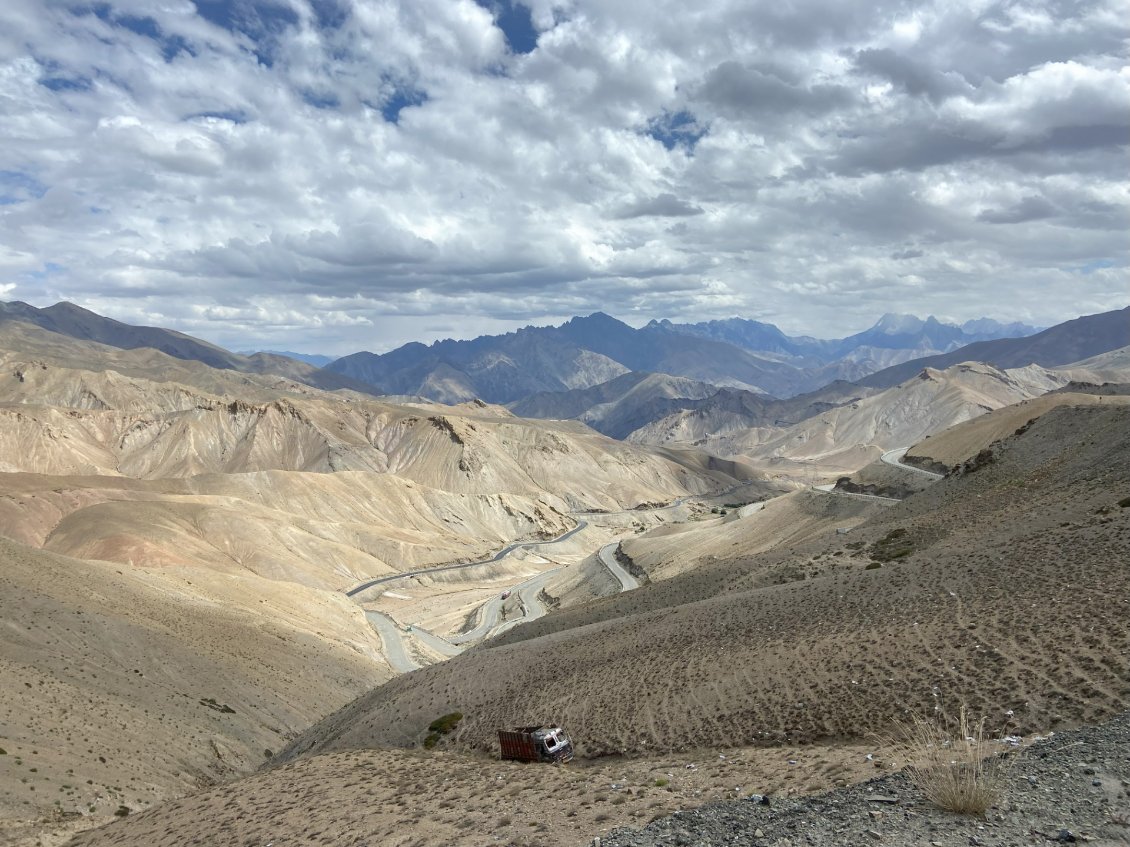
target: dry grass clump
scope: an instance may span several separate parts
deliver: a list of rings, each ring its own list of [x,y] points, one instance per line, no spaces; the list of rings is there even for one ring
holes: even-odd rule
[[[1000,741],[985,730],[986,718],[974,721],[963,704],[956,720],[942,716],[931,718],[914,715],[910,721],[897,723],[902,738],[894,742],[897,759],[907,762],[907,773],[926,798],[942,809],[961,814],[983,816],[1002,796],[1011,761],[1000,752]]]

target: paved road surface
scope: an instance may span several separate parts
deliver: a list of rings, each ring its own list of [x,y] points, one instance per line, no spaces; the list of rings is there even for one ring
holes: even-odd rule
[[[405,673],[420,667],[415,661],[410,658],[406,650],[405,641],[398,625],[388,616],[376,611],[365,611],[366,618],[378,633],[383,645],[385,656],[392,669],[400,673]]]
[[[588,526],[587,520],[579,519],[577,525],[557,538],[545,541],[529,542],[520,542],[508,545],[501,550],[491,558],[475,562],[440,566],[399,573],[367,581],[345,592],[346,596],[354,596],[369,588],[380,584],[424,574],[443,572],[474,567],[499,561],[514,551],[521,548],[533,548],[553,544],[561,543]]]
[[[619,543],[618,541],[607,544],[599,550],[599,558],[601,562],[621,584],[621,592],[631,590],[639,587],[639,581],[627,571],[617,560],[614,553]]]
[[[560,568],[554,568],[526,580],[510,590],[511,595],[517,594],[525,613],[520,617],[500,623],[500,611],[504,602],[500,593],[481,607],[479,624],[473,629],[450,639],[452,644],[458,645],[484,639],[490,635],[506,631],[519,623],[542,617],[547,611],[537,596],[551,578],[557,574]]]
[[[889,465],[924,475],[932,479],[942,479],[943,475],[907,464],[903,463],[902,459],[910,448],[908,447],[904,447],[884,452],[881,457],[881,461]]]
[[[444,656],[451,657],[459,654],[463,652],[464,648],[453,643],[427,630],[413,624],[411,634],[419,640]]]

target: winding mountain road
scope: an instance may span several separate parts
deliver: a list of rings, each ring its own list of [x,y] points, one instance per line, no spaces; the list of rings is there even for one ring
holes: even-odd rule
[[[943,478],[943,475],[907,464],[903,463],[902,459],[910,448],[908,447],[902,447],[884,452],[881,456],[881,461],[889,465],[920,474],[936,480]]]
[[[639,587],[639,581],[627,571],[623,567],[616,558],[614,552],[619,544],[619,540],[603,546],[599,552],[599,558],[601,562],[621,584],[621,592],[632,590]]]
[[[588,526],[587,520],[579,519],[577,525],[563,534],[554,539],[544,541],[518,542],[506,546],[491,558],[475,562],[444,565],[393,574],[364,582],[345,592],[346,596],[354,596],[374,586],[381,584],[415,576],[469,568],[492,563],[499,561],[518,549],[524,548],[528,549],[541,546],[561,543]]]
[[[499,594],[480,607],[480,620],[473,629],[447,640],[418,626],[402,627],[388,615],[375,611],[366,611],[366,618],[377,631],[384,647],[389,664],[398,672],[407,672],[421,667],[411,656],[407,647],[408,639],[413,637],[442,655],[450,657],[461,653],[466,645],[506,631],[516,625],[545,616],[547,610],[538,596],[561,568],[554,568],[529,578],[507,592],[518,597],[522,611],[522,616],[499,623],[504,600]],[[394,574],[366,581],[346,591],[347,596],[355,596],[372,587],[415,576],[470,568],[498,562],[518,549],[529,549],[562,543],[589,525],[584,518],[615,514],[629,514],[639,510],[626,510],[619,513],[572,513],[578,522],[576,526],[556,538],[544,541],[515,542],[503,548],[491,558],[474,562],[445,565]],[[600,548],[598,559],[620,583],[622,592],[639,588],[639,581],[620,565],[613,552],[619,542],[613,542]],[[652,512],[667,511],[678,507],[689,500],[725,496],[740,488],[753,484],[753,479],[713,494],[693,495],[678,498],[668,505],[647,511]],[[755,504],[759,508],[764,504]]]

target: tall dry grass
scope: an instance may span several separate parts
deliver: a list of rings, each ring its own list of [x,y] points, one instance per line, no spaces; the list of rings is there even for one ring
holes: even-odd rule
[[[915,715],[910,720],[897,723],[898,735],[892,741],[895,759],[905,763],[907,774],[928,800],[943,809],[962,814],[983,816],[1003,795],[1011,760],[1002,754],[1000,741],[986,730],[986,717],[974,721],[963,704],[956,719],[942,715],[932,718]]]

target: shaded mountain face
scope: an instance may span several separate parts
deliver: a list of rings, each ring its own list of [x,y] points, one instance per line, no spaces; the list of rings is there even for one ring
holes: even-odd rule
[[[813,391],[837,380],[854,380],[911,358],[948,351],[984,338],[1035,330],[1020,324],[1002,325],[988,319],[972,322],[965,328],[907,315],[886,314],[873,328],[844,339],[830,340],[789,336],[771,324],[737,318],[694,324],[653,321],[639,330],[600,312],[574,318],[557,327],[528,327],[513,333],[464,341],[445,340],[428,346],[412,343],[382,355],[363,352],[344,357],[326,367],[367,383],[382,393],[420,396],[451,403],[478,397],[493,403],[518,403],[538,397],[537,405],[546,405],[548,393],[589,389],[629,372],[662,373],[720,387],[785,397]]]
[[[418,395],[445,402],[458,402],[475,397],[498,403],[516,402],[537,393],[589,388],[632,371],[660,372],[716,385],[776,394],[793,394],[804,373],[792,365],[762,358],[727,343],[692,337],[658,325],[635,329],[600,312],[586,317],[575,318],[558,327],[528,327],[506,335],[481,337],[466,341],[446,340],[427,346],[413,342],[387,354],[357,353],[335,361],[327,369],[366,382],[384,393]]]
[[[154,349],[177,359],[200,362],[212,368],[262,374],[277,374],[323,390],[347,389],[372,394],[372,387],[290,357],[265,353],[243,356],[177,331],[147,326],[135,326],[104,317],[70,303],[62,302],[41,309],[19,301],[0,303],[0,330],[13,324],[31,325],[74,340],[89,341],[125,350]]]

